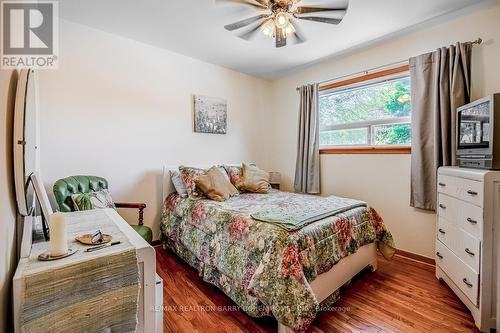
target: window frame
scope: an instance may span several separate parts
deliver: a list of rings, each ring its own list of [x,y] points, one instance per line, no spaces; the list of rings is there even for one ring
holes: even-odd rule
[[[367,132],[369,144],[363,145],[320,145],[320,154],[411,154],[411,145],[371,145],[371,137],[373,134],[374,127],[393,124],[404,124],[411,123],[411,117],[402,117],[400,118],[381,119],[369,121],[355,122],[345,124],[333,125],[327,127],[327,129],[332,130],[349,129],[367,127],[368,133]],[[379,83],[404,77],[409,76],[409,64],[404,65],[355,77],[348,79],[323,85],[319,87],[319,95],[323,95],[372,84]]]

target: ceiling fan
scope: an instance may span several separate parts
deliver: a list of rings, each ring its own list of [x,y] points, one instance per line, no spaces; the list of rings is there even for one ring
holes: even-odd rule
[[[317,22],[337,25],[341,22],[347,11],[348,0],[344,0],[344,6],[330,7],[310,7],[297,5],[303,0],[216,0],[216,2],[234,3],[247,5],[263,11],[263,13],[225,26],[225,30],[234,31],[250,25],[250,29],[237,36],[246,40],[250,40],[254,36],[260,31],[267,36],[274,37],[276,48],[285,47],[289,38],[296,44],[306,42],[305,36],[300,28],[298,20],[307,20]]]

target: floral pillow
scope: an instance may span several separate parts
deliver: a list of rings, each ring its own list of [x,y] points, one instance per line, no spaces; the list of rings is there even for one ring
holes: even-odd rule
[[[239,192],[243,192],[245,191],[243,181],[243,165],[239,166],[225,165],[223,166],[227,173],[229,177],[231,183],[237,188]],[[247,165],[251,166],[255,166],[254,162]]]
[[[241,187],[241,182],[243,174],[243,170],[242,166],[233,166],[225,165],[224,167],[229,177],[231,183],[240,191],[242,190]]]
[[[198,176],[206,174],[207,170],[192,167],[180,166],[179,171],[186,190],[188,196],[192,198],[199,198],[204,196],[203,192],[197,187],[194,180]]]

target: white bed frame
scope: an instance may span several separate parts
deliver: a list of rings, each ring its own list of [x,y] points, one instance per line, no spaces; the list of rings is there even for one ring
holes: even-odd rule
[[[363,246],[355,253],[339,261],[333,268],[317,277],[310,285],[318,302],[322,302],[324,300],[353,278],[354,276],[367,267],[370,267],[373,273],[377,268],[377,251],[375,242]],[[175,191],[175,189],[170,178],[170,170],[178,170],[178,166],[166,166],[163,168],[162,205],[167,196],[171,193]],[[278,323],[278,333],[292,333],[293,331],[282,323]],[[215,164],[209,165],[190,165],[188,166],[199,168],[208,168]],[[241,164],[225,164],[237,166]]]

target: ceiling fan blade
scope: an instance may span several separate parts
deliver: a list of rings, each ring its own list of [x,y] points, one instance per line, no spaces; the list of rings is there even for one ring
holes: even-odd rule
[[[263,14],[252,17],[224,26],[225,29],[231,31],[239,29],[258,21],[263,19],[264,18],[268,17],[268,15],[266,14]]]
[[[253,27],[247,31],[243,33],[238,35],[238,37],[248,41],[252,39],[257,35],[260,30],[261,26],[265,23],[260,23],[258,24],[257,24]]]
[[[232,3],[239,4],[248,5],[259,8],[260,9],[268,9],[268,5],[266,0],[215,0],[215,3]]]
[[[302,28],[301,30],[300,23],[295,18],[291,17],[290,18],[290,22],[294,28],[295,29],[295,33],[293,35],[295,40],[295,44],[299,44],[305,42],[306,40],[305,34],[304,34]]]
[[[287,44],[287,39],[283,29],[276,27],[275,39],[276,41],[276,48],[280,48],[286,46]]]
[[[317,22],[332,24],[337,25],[340,23],[341,23],[342,19],[331,18],[325,17],[297,17],[297,19],[306,20]]]
[[[347,12],[347,8],[329,8],[309,7],[298,7],[295,11],[294,13],[298,15],[305,14],[322,12],[322,14],[326,12],[330,12],[337,15],[341,17],[345,16],[346,12]]]
[[[253,0],[259,3],[264,6],[266,6],[266,9],[269,5],[269,0]]]

